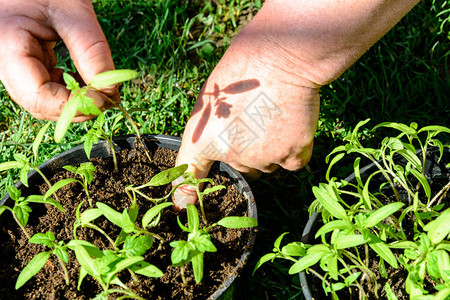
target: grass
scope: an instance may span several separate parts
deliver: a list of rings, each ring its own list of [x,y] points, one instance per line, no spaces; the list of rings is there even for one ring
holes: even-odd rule
[[[363,134],[366,143],[378,143],[379,139],[367,130],[378,123],[386,121],[416,122],[421,126],[433,124],[449,125],[450,113],[449,99],[450,91],[449,59],[450,53],[450,1],[423,0],[403,20],[337,80],[321,90],[322,103],[319,124],[316,135],[314,154],[308,169],[296,172],[277,171],[251,184],[257,200],[260,226],[258,239],[248,268],[241,278],[242,285],[237,294],[237,299],[302,299],[298,278],[287,275],[287,266],[279,262],[265,265],[251,277],[251,271],[258,258],[271,250],[275,238],[283,232],[291,232],[285,239],[298,240],[308,217],[306,209],[312,199],[311,187],[323,180],[325,172],[324,159],[331,149],[338,145],[359,121],[371,117],[371,121]],[[249,14],[254,14],[261,6],[260,1],[242,0],[189,1],[123,0],[99,0],[93,2],[99,21],[109,42],[117,68],[130,68],[140,71],[139,78],[121,87],[122,105],[130,111],[139,124],[140,132],[181,135],[199,90],[237,32],[246,22]],[[10,100],[4,88],[0,85],[0,162],[11,160],[15,152],[31,153],[31,145],[39,129],[45,122],[33,118]],[[44,138],[39,163],[76,145],[79,138],[86,132],[87,123],[73,125],[62,143],[55,145],[50,135]],[[5,195],[5,186],[18,180],[14,171],[0,174],[1,195]],[[61,66],[67,70],[74,70],[63,45],[57,45]],[[116,134],[126,134],[134,132],[126,120]],[[347,175],[349,170],[344,163],[338,171]],[[107,114],[113,119],[118,112],[114,109]]]

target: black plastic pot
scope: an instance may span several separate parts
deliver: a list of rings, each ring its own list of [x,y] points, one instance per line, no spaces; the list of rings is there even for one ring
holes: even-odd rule
[[[89,161],[82,145],[81,145],[56,156],[40,165],[39,169],[48,177],[56,171],[61,169],[65,165],[73,165]],[[215,293],[210,296],[207,300],[222,299],[231,299],[235,289],[236,279],[248,260],[251,250],[255,242],[256,235],[256,231],[250,231],[247,247],[248,251],[243,254],[234,270],[222,284]],[[220,162],[216,162],[217,166],[221,172],[225,172],[235,187],[245,198],[247,202],[247,212],[249,217],[257,218],[257,209],[253,194],[248,184],[240,173],[225,163]],[[168,148],[177,151],[181,144],[181,138],[163,135],[143,135],[142,137],[145,143],[148,148],[161,147]],[[137,140],[135,136],[121,136],[114,139],[116,152],[122,149],[130,149],[136,147]],[[109,145],[104,140],[94,145],[91,152],[91,158],[100,157],[111,157],[112,155]],[[42,183],[42,177],[34,170],[28,174],[28,180],[29,186],[37,185]],[[1,205],[6,204],[12,204],[8,193],[0,202]],[[26,187],[19,181],[16,186],[19,190]]]
[[[450,171],[445,166],[447,162],[439,161],[439,157],[437,149],[430,151],[426,161],[424,173],[428,175],[427,177],[430,184],[431,185],[433,181],[439,178],[450,178]],[[322,225],[321,215],[316,212],[314,212],[308,220],[302,233],[302,237],[301,242],[308,244],[314,243],[313,242],[315,234]],[[311,286],[312,276],[303,271],[299,274],[302,291],[306,300],[318,299],[322,299],[323,295],[319,296],[312,290],[314,290]],[[371,163],[360,169],[361,178],[364,180],[373,172],[378,169],[375,163]],[[356,182],[355,174],[352,174],[343,180],[352,183]],[[405,160],[399,156],[399,164],[405,164]],[[450,153],[450,149],[446,148],[444,152]],[[399,190],[400,196],[402,196],[402,191]],[[383,175],[379,175],[380,178]],[[321,287],[317,288],[321,290]]]

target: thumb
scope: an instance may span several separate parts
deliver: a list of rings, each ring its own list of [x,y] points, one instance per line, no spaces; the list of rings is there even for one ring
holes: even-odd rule
[[[76,67],[84,82],[89,83],[96,74],[115,69],[110,49],[104,34],[97,20],[91,1],[74,1],[70,4],[76,6],[71,11],[65,10],[58,16],[58,21],[55,26],[58,33],[66,45],[70,53]],[[117,93],[118,86],[114,85],[100,89],[106,95],[111,96]]]
[[[188,164],[187,172],[192,172],[195,178],[201,179],[207,177],[210,169],[214,161],[207,158],[198,151],[199,147],[185,140],[186,135],[185,135],[176,159],[176,166],[184,164]],[[193,187],[186,185],[180,185],[174,192],[173,200],[175,208],[179,210],[186,208],[188,203],[195,204],[198,199],[197,193]],[[172,183],[174,187],[184,181],[184,179],[180,177]],[[201,190],[202,186],[199,187]]]

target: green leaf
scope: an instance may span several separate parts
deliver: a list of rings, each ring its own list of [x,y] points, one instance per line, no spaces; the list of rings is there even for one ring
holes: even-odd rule
[[[65,135],[72,121],[76,114],[78,103],[76,102],[78,102],[76,97],[72,97],[66,104],[63,109],[58,119],[55,130],[54,137],[56,143],[60,143]]]
[[[449,274],[450,268],[450,258],[448,252],[443,250],[437,250],[437,258],[440,275],[441,278],[446,282],[448,282],[450,278],[450,272]]]
[[[113,269],[111,273],[117,274],[117,273],[134,265],[144,260],[144,257],[140,256],[131,256],[133,257],[128,257],[122,260],[121,260],[116,264],[115,264]]]
[[[128,257],[135,256],[141,256],[145,254],[152,246],[153,245],[153,241],[152,237],[144,235],[140,236],[127,236],[124,243],[123,248],[123,249]]]
[[[87,157],[90,159],[90,155],[93,145],[98,142],[98,141],[101,136],[96,130],[90,129],[81,139],[84,143],[84,149]]]
[[[339,204],[337,199],[334,193],[329,190],[333,189],[331,187],[326,189],[327,185],[321,183],[318,187],[314,186],[312,189],[314,194],[317,199],[331,215],[338,219],[348,220],[348,217],[346,213],[344,208]]]
[[[243,228],[256,227],[258,224],[257,219],[250,217],[243,217],[231,216],[229,217],[225,217],[222,219],[218,221],[218,224],[224,227],[229,228],[236,228],[234,229]]]
[[[85,211],[80,215],[80,220],[82,224],[87,224],[101,216],[103,214],[101,210],[97,208],[93,208]]]
[[[188,226],[190,230],[197,231],[199,228],[199,217],[197,209],[194,204],[187,204],[187,212],[188,222]]]
[[[19,199],[21,195],[21,191],[16,188],[17,187],[11,186],[7,186],[6,188],[12,200],[13,199],[15,201],[19,200]]]
[[[203,253],[199,253],[192,258],[192,266],[196,283],[199,284],[203,278],[204,260],[203,255],[204,257]]]
[[[131,70],[124,69],[122,70],[114,70],[108,71],[95,75],[90,82],[89,86],[93,88],[98,89],[126,81],[131,80],[138,76],[138,72]]]
[[[162,277],[164,274],[160,269],[153,265],[148,263],[149,262],[142,261],[130,267],[130,270],[138,274],[146,276],[155,278]]]
[[[37,151],[38,151],[39,146],[43,139],[44,135],[48,128],[51,123],[52,122],[47,122],[47,124],[43,127],[40,130],[36,136],[36,137],[33,143],[32,148],[35,159],[36,160],[38,155]]]
[[[222,185],[217,185],[210,188],[207,188],[203,190],[202,194],[205,195],[215,192],[222,189],[225,189],[226,187]]]
[[[63,78],[65,83],[68,90],[73,91],[78,91],[80,88],[79,84],[74,77],[67,73],[63,73]]]
[[[122,220],[120,224],[117,226],[120,226],[126,233],[130,233],[135,231],[136,227],[134,223],[131,219],[126,209],[124,209],[121,215],[122,216]]]
[[[433,300],[448,300],[450,296],[450,286],[449,288],[445,288],[441,290],[436,294],[434,296]]]
[[[29,212],[31,212],[31,208],[25,203],[21,203],[13,207],[13,211],[16,216],[16,217],[23,226],[26,226],[29,218]]]
[[[315,236],[315,238],[316,238],[329,232],[333,231],[337,229],[342,230],[351,229],[355,226],[350,221],[346,220],[333,220],[323,225],[317,232]]]
[[[187,163],[179,166],[165,170],[159,173],[152,177],[152,179],[145,185],[148,186],[158,186],[165,185],[170,183],[184,174],[188,167]]]
[[[77,260],[87,273],[95,278],[99,278],[100,274],[100,273],[96,268],[95,264],[94,263],[94,259],[92,259],[86,248],[83,246],[74,246],[73,249],[75,253],[76,257]]]
[[[353,273],[347,277],[346,277],[344,281],[346,286],[349,286],[360,276],[361,272],[356,272],[354,273]]]
[[[75,248],[78,247],[82,247],[86,250],[89,255],[98,258],[100,258],[104,256],[103,252],[99,250],[96,246],[84,240],[71,240],[66,246],[71,249],[75,251]]]
[[[37,233],[30,238],[29,241],[30,243],[41,244],[48,247],[52,248],[56,245],[55,240],[55,235],[51,232],[49,231],[45,233]]]
[[[341,235],[336,238],[334,244],[336,247],[336,249],[344,249],[358,246],[364,244],[368,242],[368,239],[363,236],[364,235],[358,234],[352,234],[348,235]]]
[[[69,256],[67,252],[63,247],[58,246],[54,249],[53,254],[54,254],[58,257],[65,263],[67,264],[69,259]]]
[[[279,236],[275,241],[274,244],[274,248],[279,249],[280,249],[280,245],[282,240],[285,235],[289,234],[289,232],[285,232]]]
[[[289,270],[289,274],[292,275],[300,272],[311,266],[315,265],[321,258],[323,254],[324,253],[317,252],[315,253],[307,254],[307,255],[301,258],[291,266]]]
[[[380,127],[384,127],[393,128],[410,135],[416,135],[416,130],[406,125],[401,123],[389,122],[383,122],[385,123],[381,123],[375,126],[372,130],[375,130],[379,128]]]
[[[427,179],[423,174],[414,169],[410,169],[411,173],[418,179],[421,184],[426,196],[428,200],[431,198],[431,189]]]
[[[387,245],[380,239],[375,235],[370,233],[369,236],[370,240],[368,243],[371,248],[382,258],[394,268],[398,268],[398,263],[394,255]]]
[[[445,237],[449,235],[450,233],[450,208],[447,208],[441,215],[431,222],[428,223],[424,228],[425,232],[426,231],[429,238],[434,245],[438,244],[445,239]]]
[[[146,228],[147,227],[149,223],[151,223],[154,218],[164,209],[168,207],[173,205],[173,203],[171,202],[166,202],[157,205],[151,208],[146,212],[142,218],[142,224],[143,228]]]
[[[267,262],[272,260],[278,256],[277,253],[268,253],[261,257],[256,264],[253,270],[252,276],[253,276],[257,269],[263,264]]]
[[[40,271],[47,261],[51,254],[51,252],[41,252],[36,255],[27,265],[18,276],[15,287],[16,290],[23,286],[24,284]]]
[[[394,213],[404,206],[404,203],[400,202],[394,202],[396,203],[391,203],[382,207],[378,209],[369,216],[366,220],[364,226],[364,228],[370,228],[374,226]]]
[[[327,181],[330,181],[330,177],[329,176],[332,166],[336,164],[339,161],[345,156],[345,153],[340,153],[333,157],[333,158],[329,164],[326,174],[326,177],[325,177]]]
[[[422,171],[422,166],[421,161],[414,152],[408,149],[402,149],[394,151],[404,157],[407,161],[411,163],[417,170]]]
[[[411,241],[401,241],[397,242],[397,241],[387,245],[390,247],[388,248],[399,249],[409,249],[407,248],[413,249],[417,249],[418,247],[419,246],[415,243]]]
[[[116,211],[107,205],[103,203],[99,202],[96,203],[97,206],[105,217],[111,222],[120,227],[122,227],[122,221],[123,223],[122,215],[121,213]]]
[[[77,290],[80,291],[81,289],[81,285],[84,279],[88,274],[86,270],[82,267],[80,267],[80,271],[78,280],[77,285]]]
[[[77,182],[77,180],[73,178],[66,178],[68,179],[63,179],[57,182],[46,192],[44,196],[44,201],[58,190],[63,187],[71,183],[76,182]]]
[[[388,282],[387,281],[384,287],[385,293],[386,291],[386,296],[388,300],[398,300],[398,299],[395,294],[392,290]]]
[[[282,247],[281,252],[282,253],[289,256],[305,256],[307,250],[304,244],[300,242],[292,242]]]
[[[44,199],[44,196],[38,195],[31,195],[26,198],[27,203],[28,202],[39,203],[52,205],[59,209],[60,211],[65,212],[65,211],[61,204],[53,199],[50,198]]]

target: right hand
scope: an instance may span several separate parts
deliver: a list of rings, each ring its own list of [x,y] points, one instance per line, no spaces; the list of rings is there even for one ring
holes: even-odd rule
[[[75,77],[87,83],[98,73],[114,69],[111,53],[105,37],[98,23],[90,0],[0,0],[0,79],[13,100],[23,107],[35,117],[40,119],[57,120],[65,104],[70,99],[70,92],[65,87],[62,77],[62,70],[54,68],[56,64],[56,56],[53,48],[56,42],[62,39],[68,49],[78,71]],[[93,97],[96,105],[103,110],[109,108],[112,104],[108,97],[120,102],[116,85],[102,90],[98,92],[90,91],[89,96]],[[74,121],[78,122],[93,118],[78,113]]]

